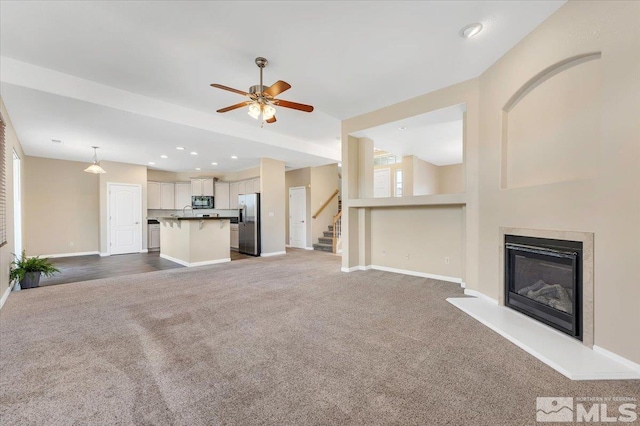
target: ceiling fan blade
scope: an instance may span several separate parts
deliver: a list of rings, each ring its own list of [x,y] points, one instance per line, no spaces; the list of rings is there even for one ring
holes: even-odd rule
[[[250,103],[249,101],[245,101],[234,105],[228,106],[228,107],[217,110],[218,113],[222,113],[241,108],[249,104]]]
[[[274,104],[279,106],[302,111],[307,112],[312,112],[314,109],[314,107],[309,105],[302,104],[284,100],[280,100],[274,99]]]
[[[279,80],[268,88],[262,92],[272,97],[274,97],[287,90],[291,88],[291,85],[281,80]]]
[[[272,123],[275,123],[277,121],[275,115],[273,117],[265,121],[270,124]]]
[[[210,84],[211,87],[217,88],[228,91],[243,95],[248,95],[248,93],[240,90],[228,87],[223,85],[217,84]]]

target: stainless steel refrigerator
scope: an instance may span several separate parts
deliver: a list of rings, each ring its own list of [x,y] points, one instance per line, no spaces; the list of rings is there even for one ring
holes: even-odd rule
[[[238,222],[239,236],[239,252],[255,256],[259,256],[261,252],[260,233],[260,194],[254,194],[238,195],[239,221]]]

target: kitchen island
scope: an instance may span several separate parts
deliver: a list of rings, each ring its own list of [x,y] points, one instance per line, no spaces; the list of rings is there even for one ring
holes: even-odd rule
[[[215,217],[157,217],[160,224],[160,257],[188,267],[208,265],[230,261],[230,219]]]

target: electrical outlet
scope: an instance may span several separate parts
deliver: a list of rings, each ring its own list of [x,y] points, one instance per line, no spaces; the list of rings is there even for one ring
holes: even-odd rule
[[[406,254],[406,259],[409,260],[410,258],[410,254]]]
[[[72,248],[74,246],[74,242],[72,241],[69,243]]]
[[[446,257],[444,258],[445,264],[450,264],[450,257]]]
[[[382,256],[386,256],[386,250],[382,250]]]

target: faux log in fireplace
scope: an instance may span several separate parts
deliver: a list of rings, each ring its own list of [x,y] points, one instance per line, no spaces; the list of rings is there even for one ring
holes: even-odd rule
[[[509,235],[505,235],[505,305],[527,315],[576,338],[582,341],[582,242]]]

